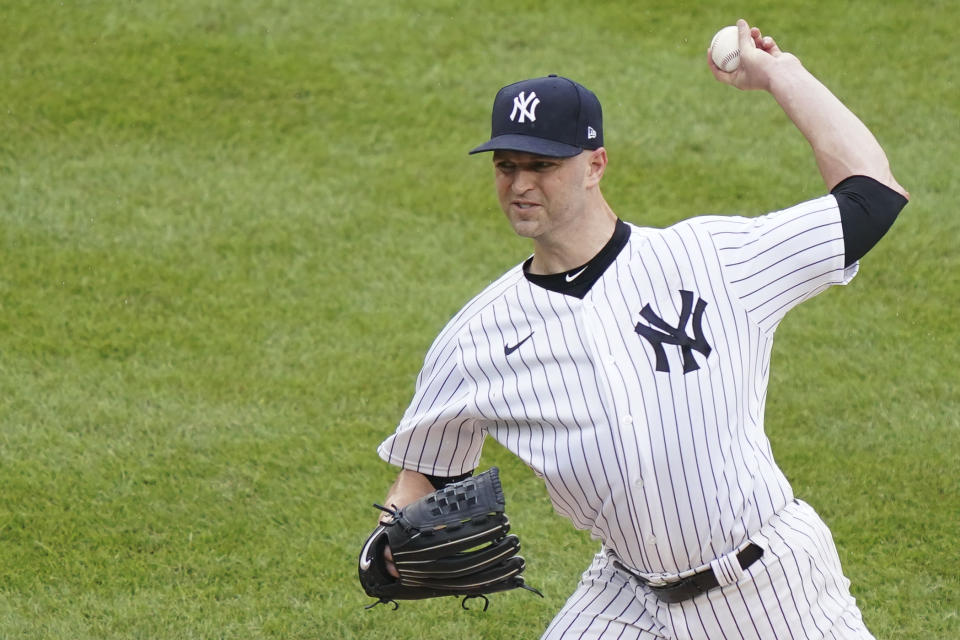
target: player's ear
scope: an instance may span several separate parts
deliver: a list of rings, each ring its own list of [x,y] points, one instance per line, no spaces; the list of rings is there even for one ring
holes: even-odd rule
[[[602,178],[607,164],[607,155],[604,147],[589,151],[588,162],[588,168],[586,176],[587,187],[597,186]]]

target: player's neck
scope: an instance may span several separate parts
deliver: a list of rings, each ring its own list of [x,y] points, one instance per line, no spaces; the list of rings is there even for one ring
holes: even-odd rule
[[[591,260],[606,244],[612,236],[616,225],[617,216],[601,196],[596,205],[583,215],[568,225],[547,236],[534,237],[534,255],[529,268],[531,273],[542,275],[561,273],[585,264]]]

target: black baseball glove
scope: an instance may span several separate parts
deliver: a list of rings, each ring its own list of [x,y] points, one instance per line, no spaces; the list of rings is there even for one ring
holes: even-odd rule
[[[451,484],[400,509],[376,506],[393,516],[376,528],[368,539],[359,557],[359,579],[366,593],[377,600],[369,608],[381,603],[391,603],[397,608],[396,600],[428,598],[446,596],[464,596],[463,605],[472,597],[484,598],[484,611],[489,603],[485,594],[520,588],[542,594],[525,584],[521,574],[525,566],[524,559],[518,555],[520,545],[517,536],[508,534],[510,526],[504,511],[505,502],[497,467],[474,476]],[[390,547],[399,578],[395,578],[388,573],[384,553],[385,546]]]

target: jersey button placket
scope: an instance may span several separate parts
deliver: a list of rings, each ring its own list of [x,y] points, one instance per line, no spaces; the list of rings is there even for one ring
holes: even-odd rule
[[[635,490],[642,490],[643,486],[643,481],[638,468],[630,472],[636,474],[631,483]],[[633,424],[634,421],[632,416],[628,414],[621,417],[621,424],[625,426],[629,426]]]
[[[634,416],[631,395],[619,370],[621,366],[630,367],[629,360],[614,355],[612,346],[604,340],[604,328],[615,323],[616,319],[600,312],[599,308],[586,300],[583,306],[583,317],[589,330],[590,345],[595,355],[597,367],[603,374],[601,378],[608,401],[609,409],[619,412],[611,417],[616,423],[616,435],[617,445],[625,456],[637,449],[638,428],[643,420],[642,416]],[[635,506],[633,511],[638,519],[632,522],[636,543],[640,548],[636,548],[634,544],[628,544],[636,553],[635,562],[642,562],[645,552],[642,548],[651,533],[643,524],[645,517],[638,515],[646,512],[645,491],[640,460],[630,454],[631,461],[623,460],[626,476],[622,478],[622,488],[630,497]]]

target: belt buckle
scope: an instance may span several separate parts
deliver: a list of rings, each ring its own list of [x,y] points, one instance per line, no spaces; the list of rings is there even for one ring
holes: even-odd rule
[[[669,586],[671,583],[660,577],[654,578],[648,578],[644,576],[638,576],[647,586],[655,589]]]
[[[659,577],[655,578],[650,578],[632,569],[619,560],[613,560],[613,564],[620,569],[626,572],[636,578],[647,586],[653,588],[662,588],[672,584],[664,579]]]

